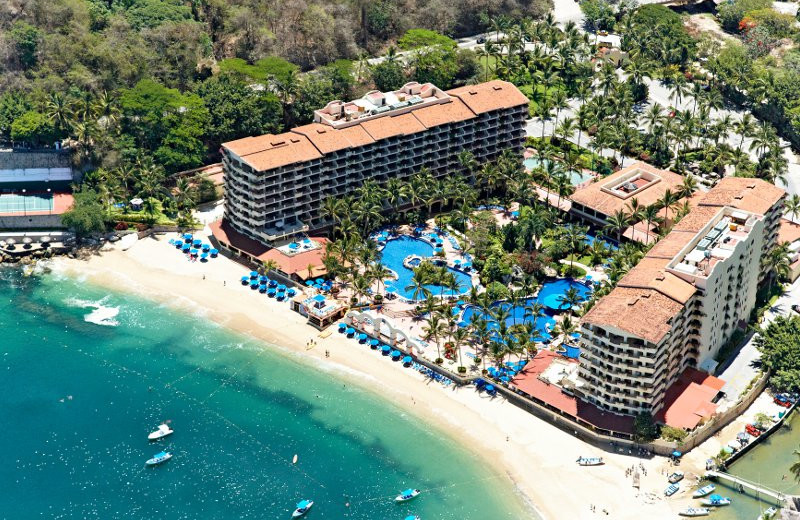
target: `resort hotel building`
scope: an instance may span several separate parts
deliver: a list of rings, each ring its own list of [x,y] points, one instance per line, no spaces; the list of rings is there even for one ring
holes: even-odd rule
[[[713,372],[717,364],[714,358],[736,330],[745,328],[755,305],[758,286],[767,274],[761,260],[777,243],[785,191],[759,179],[726,177],[706,194],[692,198],[693,209],[626,274],[609,294],[601,298],[581,319],[581,355],[576,395],[608,412],[630,415],[648,412],[663,420],[670,407],[669,389],[687,371]],[[695,399],[696,410],[688,410],[699,418],[705,415],[717,388],[702,399]],[[686,427],[693,427],[685,420],[677,422]]]
[[[223,166],[225,173],[225,207],[224,220],[229,230],[264,244],[273,245],[295,235],[325,228],[330,224],[321,212],[325,198],[345,196],[369,180],[381,183],[393,178],[405,179],[426,167],[437,178],[459,171],[458,154],[468,150],[479,163],[497,157],[504,149],[521,150],[525,136],[524,124],[528,114],[528,99],[512,84],[500,80],[444,91],[429,83],[423,84],[412,82],[393,92],[371,91],[361,98],[348,102],[332,101],[314,113],[314,122],[277,135],[266,135],[245,138],[222,144]]]

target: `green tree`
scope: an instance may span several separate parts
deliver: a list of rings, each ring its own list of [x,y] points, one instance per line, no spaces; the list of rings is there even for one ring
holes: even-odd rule
[[[634,440],[638,442],[650,442],[654,440],[658,437],[658,428],[653,419],[652,415],[647,412],[643,412],[635,416],[634,423]]]
[[[34,145],[41,145],[50,144],[54,136],[54,128],[46,116],[36,111],[28,111],[16,118],[11,125],[10,138],[15,141],[28,143]]]
[[[73,195],[74,198],[72,206],[61,216],[62,223],[67,227],[73,230],[78,237],[84,237],[91,234],[105,231],[107,214],[106,210],[97,192],[90,189],[76,191]]]
[[[14,46],[18,63],[22,68],[27,69],[34,67],[37,63],[37,55],[41,36],[40,32],[37,28],[22,20],[18,20],[12,25],[8,34]]]
[[[125,11],[125,16],[133,28],[139,29],[146,28],[151,29],[169,22],[178,22],[192,19],[192,10],[182,2],[178,0],[134,0],[129,2],[129,6]]]
[[[425,29],[409,29],[398,41],[398,46],[404,50],[409,50],[424,47],[441,46],[447,48],[456,48],[456,41],[438,32]]]
[[[252,135],[260,135],[268,133],[278,133],[281,128],[282,107],[276,95],[268,91],[251,89],[245,82],[231,74],[221,74],[208,79],[199,86],[197,91],[209,113],[209,123],[207,127],[205,137],[211,144],[212,150],[216,149],[220,143]]]
[[[396,90],[406,83],[407,79],[403,65],[396,60],[387,59],[372,68],[372,74],[373,80],[377,89],[385,92],[386,91]]]
[[[800,316],[793,315],[789,316],[779,316],[764,329],[760,330],[755,340],[755,345],[761,353],[761,361],[764,367],[771,372],[770,382],[773,387],[780,391],[797,392],[800,388]]]

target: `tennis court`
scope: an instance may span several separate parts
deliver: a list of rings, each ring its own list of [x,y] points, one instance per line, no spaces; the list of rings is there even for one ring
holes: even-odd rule
[[[16,194],[0,194],[0,213],[14,213],[51,211],[53,208],[53,198],[52,194],[28,194],[24,195]]]

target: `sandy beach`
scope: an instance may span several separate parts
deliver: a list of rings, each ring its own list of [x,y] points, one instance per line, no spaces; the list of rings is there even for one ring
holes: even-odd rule
[[[471,388],[446,388],[392,362],[363,346],[338,334],[333,326],[324,338],[285,303],[281,303],[240,285],[240,277],[250,270],[223,256],[207,263],[191,262],[166,242],[171,236],[144,238],[126,251],[110,243],[87,259],[56,258],[51,263],[53,270],[118,290],[125,290],[184,311],[201,314],[221,325],[281,347],[292,355],[306,358],[310,365],[329,370],[377,392],[449,434],[513,481],[520,493],[546,519],[587,519],[600,518],[625,519],[674,519],[690,502],[692,476],[688,475],[678,495],[665,500],[666,476],[674,468],[665,457],[648,459],[620,453],[611,453],[595,448],[499,398],[491,399]],[[579,467],[575,462],[579,456],[602,456],[607,464],[597,467]],[[641,474],[640,489],[635,488],[626,471],[635,466]],[[316,339],[316,346],[308,350],[306,346],[310,339]]]

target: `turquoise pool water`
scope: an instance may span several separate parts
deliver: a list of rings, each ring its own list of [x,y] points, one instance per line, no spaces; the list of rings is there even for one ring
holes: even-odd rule
[[[568,173],[570,177],[570,181],[573,186],[579,185],[591,179],[591,175],[580,171],[570,170]],[[526,169],[530,171],[539,166],[540,162],[545,166],[550,162],[546,159],[542,161],[535,157],[524,159],[523,164]]]
[[[398,295],[408,300],[414,300],[413,291],[405,289],[412,283],[413,271],[403,264],[405,259],[410,256],[433,257],[433,246],[426,242],[409,236],[401,236],[387,242],[382,252],[381,263],[398,275],[398,279],[392,283]],[[454,291],[449,289],[442,290],[442,286],[434,285],[426,285],[427,289],[434,295],[454,296],[468,293],[472,286],[471,277],[461,272],[448,267],[449,271],[454,275],[458,284],[458,289]]]
[[[545,311],[536,319],[536,329],[541,339],[549,340],[552,336],[549,332],[555,325],[555,320],[552,311],[559,310],[564,306],[558,301],[559,296],[564,295],[569,288],[574,287],[584,299],[588,298],[591,291],[589,287],[577,281],[570,279],[559,279],[543,284],[536,298],[526,298],[518,305],[513,306],[505,301],[496,302],[492,307],[498,307],[508,312],[508,316],[505,322],[507,326],[533,322],[533,316],[526,316],[526,307],[535,301],[546,307]],[[477,306],[471,305],[466,307],[462,316],[463,321],[470,323],[477,317],[481,316],[489,321],[489,327],[494,330],[499,329],[499,325],[491,317],[484,313]]]

